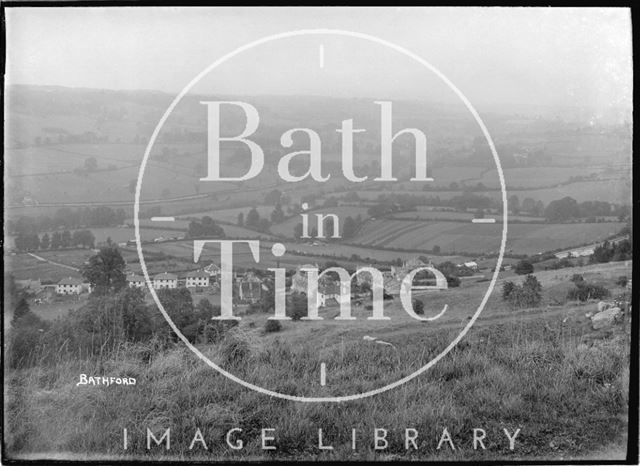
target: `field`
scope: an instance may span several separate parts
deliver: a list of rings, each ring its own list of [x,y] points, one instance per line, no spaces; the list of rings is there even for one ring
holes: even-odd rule
[[[499,247],[502,224],[467,224],[456,222],[432,221],[434,222],[396,221],[388,219],[381,219],[367,222],[353,243],[376,247],[411,249],[428,251],[437,245],[444,252],[450,253],[454,251],[470,251],[480,253],[495,252]],[[568,247],[578,244],[596,242],[616,233],[624,226],[621,222],[587,224],[512,224],[508,226],[507,251],[517,251],[522,254],[531,254]]]
[[[543,285],[545,301],[539,308],[515,311],[506,307],[495,290],[484,312],[466,337],[434,367],[401,387],[369,398],[342,403],[306,404],[274,399],[239,386],[213,371],[180,344],[162,351],[142,345],[127,346],[107,360],[60,360],[57,364],[7,373],[8,421],[7,452],[20,457],[36,458],[44,453],[87,460],[105,456],[127,459],[244,459],[463,460],[514,460],[529,456],[539,460],[597,458],[606,450],[609,460],[624,457],[629,375],[628,320],[603,330],[593,331],[584,313],[595,310],[595,303],[552,305],[552,293],[576,272],[615,290],[614,277],[630,273],[630,265],[616,263],[537,274]],[[266,335],[262,330],[267,314],[244,316],[239,326],[218,344],[198,346],[203,353],[239,377],[279,392],[301,396],[333,396],[378,388],[412,372],[439,352],[456,335],[486,287],[485,283],[425,296],[428,314],[446,300],[452,308],[441,321],[419,325],[398,313],[398,303],[390,303],[386,310],[393,320],[383,323],[362,320],[368,312],[356,310],[357,321],[285,322],[281,331]],[[136,387],[95,387],[76,385],[80,373],[136,377]],[[146,428],[158,435],[171,427],[171,451],[158,447],[145,451]],[[244,444],[242,450],[230,450],[223,439],[228,430],[237,427]],[[261,428],[274,428],[276,451],[260,450]],[[387,449],[373,450],[373,428],[389,429]],[[474,427],[486,430],[486,450],[473,450],[471,431]],[[419,431],[417,450],[404,448],[403,433],[408,426]],[[209,449],[188,448],[197,427],[202,431]],[[456,450],[435,447],[446,426]],[[327,386],[320,386],[318,374],[321,360],[328,367]],[[504,427],[512,434],[520,429],[513,452],[503,434]],[[331,452],[318,450],[318,429],[322,428],[324,444],[335,446]],[[122,449],[123,425],[129,430],[128,451]],[[355,452],[351,447],[351,429],[357,430],[358,442]],[[334,317],[336,310],[327,310],[324,318]]]

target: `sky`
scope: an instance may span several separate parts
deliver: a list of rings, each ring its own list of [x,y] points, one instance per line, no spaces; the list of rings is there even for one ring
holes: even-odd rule
[[[616,8],[292,8],[138,8],[134,7],[90,8],[65,7],[61,8],[7,8],[7,83],[114,89],[149,89],[177,93],[209,64],[240,46],[269,35],[300,29],[326,28],[348,30],[372,35],[404,47],[428,61],[446,76],[473,102],[489,105],[515,104],[561,106],[590,106],[604,111],[612,107],[631,108],[632,84],[631,23],[629,10]],[[378,45],[344,37],[303,37],[267,44],[237,56],[208,76],[210,86],[220,94],[320,94],[361,97],[384,95],[401,98],[436,96],[441,91],[417,64]],[[323,69],[318,66],[320,44],[324,47]]]

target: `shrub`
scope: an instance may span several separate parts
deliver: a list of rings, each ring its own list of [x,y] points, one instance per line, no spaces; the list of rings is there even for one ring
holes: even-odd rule
[[[298,321],[303,317],[307,315],[308,310],[307,303],[307,299],[306,295],[298,293],[293,293],[287,303],[287,315],[293,319],[291,320]]]
[[[280,331],[282,328],[280,321],[276,320],[267,320],[265,324],[264,329],[266,333],[271,333]]]
[[[534,268],[532,264],[528,261],[524,259],[521,259],[516,265],[514,270],[516,274],[522,275],[534,273]]]
[[[454,276],[446,276],[447,282],[448,287],[452,288],[455,287],[459,287],[461,281],[458,277]]]
[[[568,291],[567,295],[567,299],[572,300],[576,300],[584,302],[590,299],[602,299],[610,296],[610,291],[604,287],[599,285],[592,284],[584,282],[576,283],[576,287]]]
[[[577,283],[584,282],[584,277],[580,274],[575,274],[572,276],[570,281],[577,284]]]
[[[540,304],[542,298],[541,294],[542,286],[534,275],[528,275],[522,285],[517,285],[512,282],[507,282],[503,285],[502,298],[507,301],[515,308],[525,308],[534,307]]]
[[[424,313],[424,305],[423,301],[417,299],[413,299],[412,303],[414,311],[417,315],[423,315]]]
[[[628,282],[628,278],[625,276],[619,276],[616,281],[616,285],[617,285],[621,287],[626,287]]]

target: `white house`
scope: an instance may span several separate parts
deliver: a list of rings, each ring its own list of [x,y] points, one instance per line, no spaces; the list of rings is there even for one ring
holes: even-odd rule
[[[165,272],[154,276],[153,285],[155,289],[170,288],[177,288],[177,284],[178,280],[176,275],[169,273]]]
[[[210,284],[210,275],[203,271],[193,271],[195,272],[190,272],[186,274],[186,287],[190,288],[195,287],[208,287]]]
[[[132,274],[127,277],[128,286],[131,288],[143,288],[145,285],[145,281],[144,277],[138,275]]]
[[[74,294],[78,295],[82,292],[83,284],[81,280],[72,277],[68,277],[61,280],[56,286],[56,293],[60,295],[67,295]]]
[[[210,281],[213,280],[218,280],[219,277],[221,273],[220,267],[217,265],[213,263],[210,264],[210,265],[204,268],[204,272],[205,272],[209,275],[210,279]]]
[[[474,261],[468,261],[470,262],[465,262],[463,265],[469,269],[473,271],[478,271],[479,267],[477,263]]]

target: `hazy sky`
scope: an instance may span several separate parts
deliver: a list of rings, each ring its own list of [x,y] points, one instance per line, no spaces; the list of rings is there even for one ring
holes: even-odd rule
[[[630,12],[624,9],[492,8],[379,9],[319,8],[252,9],[248,8],[7,8],[7,84],[40,84],[113,89],[152,89],[177,92],[198,73],[219,57],[246,43],[268,35],[297,29],[318,28],[342,29],[371,34],[403,46],[426,59],[444,73],[474,102],[489,104],[513,103],[573,106],[586,105],[605,109],[612,106],[630,107],[632,81]],[[398,84],[416,74],[410,65],[378,63],[373,49],[327,40],[325,76],[309,64],[316,61],[316,52],[309,53],[311,42],[302,40],[284,45],[282,57],[272,50],[255,51],[221,72],[215,86],[220,93],[282,93],[323,93],[319,83],[341,81],[341,94],[369,97],[383,86],[402,97],[407,85]],[[295,78],[283,85],[287,78],[298,72],[316,76],[316,80]]]

